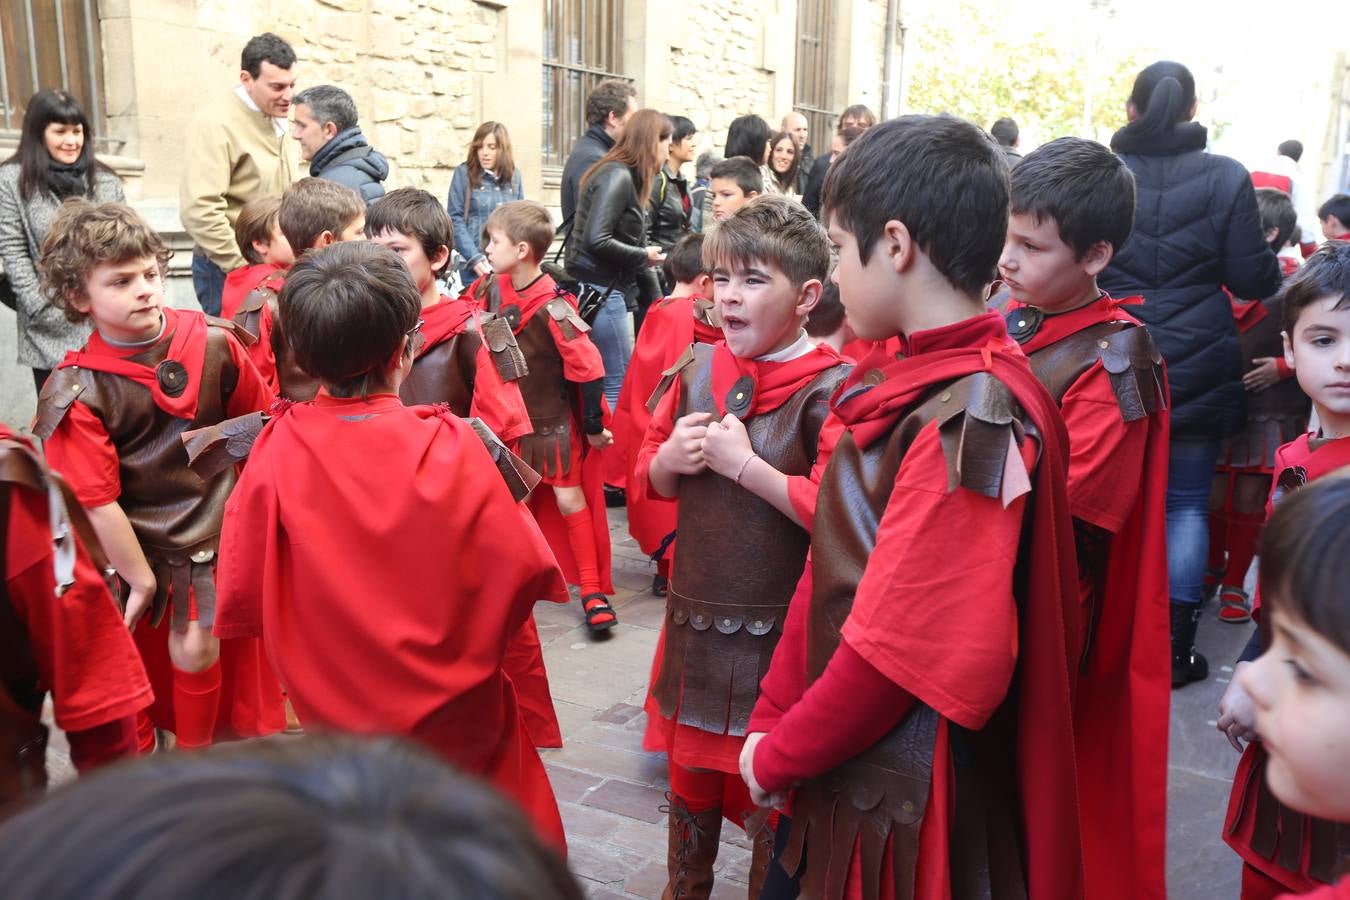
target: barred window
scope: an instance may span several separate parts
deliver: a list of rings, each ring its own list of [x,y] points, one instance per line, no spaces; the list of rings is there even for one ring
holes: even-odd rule
[[[0,128],[8,137],[18,136],[27,102],[37,90],[62,88],[74,95],[85,109],[102,147],[107,143],[106,120],[103,108],[103,82],[101,40],[96,0],[4,0],[0,6],[0,105],[3,109]]]
[[[833,89],[833,69],[830,50],[833,25],[833,10],[831,0],[798,0],[797,42],[795,65],[794,110],[800,113],[809,121],[811,145],[817,155],[828,155],[837,113],[831,109]]]
[[[593,87],[604,78],[621,77],[621,58],[623,11],[623,0],[544,0],[543,93],[543,165],[562,167],[575,141],[586,130],[585,101]]]

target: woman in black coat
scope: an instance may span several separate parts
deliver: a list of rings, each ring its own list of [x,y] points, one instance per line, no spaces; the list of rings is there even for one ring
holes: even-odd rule
[[[1164,61],[1148,66],[1137,76],[1127,107],[1129,123],[1114,135],[1111,145],[1135,175],[1138,194],[1134,233],[1099,279],[1100,286],[1115,296],[1143,295],[1145,304],[1131,309],[1147,326],[1166,361],[1171,394],[1171,439],[1166,507],[1174,688],[1207,677],[1207,662],[1192,646],[1204,596],[1203,579],[1208,539],[1208,500],[1221,440],[1239,429],[1246,415],[1237,333],[1225,287],[1238,297],[1269,297],[1281,284],[1279,264],[1264,239],[1250,175],[1238,161],[1206,153],[1207,130],[1192,120],[1196,109],[1194,78],[1182,64]]]

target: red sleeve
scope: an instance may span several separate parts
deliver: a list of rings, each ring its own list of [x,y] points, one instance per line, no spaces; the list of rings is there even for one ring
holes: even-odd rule
[[[84,730],[67,731],[72,763],[80,773],[84,773],[96,767],[125,758],[137,756],[139,752],[136,715],[128,715],[113,721]]]
[[[87,730],[133,714],[149,705],[154,697],[137,650],[108,589],[82,546],[78,546],[73,585],[57,597],[47,497],[39,492],[24,489],[11,491],[11,515],[7,537],[8,591],[16,612],[27,630],[44,688],[51,690],[56,722],[65,731]]]
[[[262,634],[263,617],[262,606],[269,582],[277,573],[267,571],[267,564],[275,565],[279,556],[277,549],[285,537],[281,530],[280,515],[271,467],[264,451],[270,432],[269,427],[260,435],[251,455],[227,501],[223,519],[216,579],[216,616],[212,631],[217,638],[257,637]]]
[[[830,770],[876,743],[900,723],[913,706],[914,696],[885,677],[861,657],[846,641],[842,641],[821,675],[757,747],[754,760],[754,774],[762,789],[773,793]]]
[[[49,439],[45,440],[43,449],[50,467],[64,476],[82,505],[86,507],[98,507],[116,501],[120,495],[120,464],[116,450],[101,421],[87,406],[77,400],[72,405]]]
[[[675,414],[678,408],[681,385],[680,379],[676,378],[662,397],[653,413],[637,456],[636,465],[633,475],[635,489],[647,498],[659,500],[670,500],[653,488],[650,481],[649,470],[659,449],[671,435],[675,420]]]
[[[590,382],[603,377],[605,373],[602,359],[598,350],[587,334],[579,331],[570,339],[566,338],[558,321],[548,314],[546,310],[541,309],[535,314],[547,316],[549,328],[563,361],[564,378],[570,382],[579,383]]]
[[[1274,357],[1278,377],[1282,380],[1286,380],[1294,376],[1294,371],[1287,363],[1283,355],[1278,355]]]
[[[967,728],[981,728],[1006,695],[1017,659],[1017,618],[1012,576],[1017,560],[1025,496],[1019,496],[1005,507],[1002,501],[962,488],[949,492],[947,466],[935,423],[922,430],[903,460],[878,530],[877,539],[842,629],[844,638],[874,667],[943,716]],[[1034,441],[1023,441],[1022,461],[1029,471],[1035,459]]]
[[[265,409],[271,404],[275,394],[245,348],[237,339],[230,334],[228,344],[232,361],[238,372],[237,382],[227,405],[227,417],[233,418]]]
[[[771,731],[791,707],[800,700],[806,689],[806,643],[807,615],[811,599],[813,583],[810,556],[805,570],[797,585],[790,603],[782,634],[772,656],[769,670],[761,681],[759,696],[747,727],[747,733]]]
[[[1125,422],[1107,373],[1099,361],[1074,383],[1065,394],[1061,406],[1070,439],[1070,456],[1068,476],[1068,491],[1071,515],[1114,534],[1122,529],[1137,499],[1136,487],[1142,478],[1150,424],[1147,418]]]
[[[533,427],[518,383],[503,381],[486,343],[481,343],[475,359],[475,376],[470,406],[470,415],[482,419],[502,441],[508,443],[533,432]]]
[[[788,497],[807,531],[812,531],[817,496],[821,477],[838,442],[844,435],[846,428],[841,420],[832,414],[826,418],[819,435],[816,460],[808,476],[788,476]]]

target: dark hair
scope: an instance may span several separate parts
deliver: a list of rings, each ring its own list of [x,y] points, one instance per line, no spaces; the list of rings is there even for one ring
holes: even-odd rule
[[[276,34],[268,32],[249,39],[241,54],[241,70],[247,71],[253,79],[260,76],[262,62],[267,62],[281,69],[291,69],[296,61],[296,55],[290,44]]]
[[[391,897],[403,900],[582,900],[581,890],[558,855],[542,844],[517,808],[475,779],[460,774],[411,744],[394,740],[329,736],[227,745],[196,753],[164,753],[104,768],[55,791],[0,826],[0,874],[7,896],[64,900],[118,900],[129,897],[191,897],[203,900],[335,900],[352,897]]]
[[[868,127],[857,125],[851,125],[838,129],[838,133],[845,148],[849,146],[866,131]]]
[[[1277,149],[1278,154],[1289,158],[1296,162],[1300,160],[1304,150],[1303,144],[1297,140],[1291,139],[1280,143]]]
[[[1317,213],[1319,220],[1334,216],[1344,225],[1350,229],[1350,194],[1342,193],[1337,193],[1322,204]]]
[[[478,157],[479,150],[490,136],[497,140],[497,155],[493,173],[502,187],[511,188],[516,170],[512,146],[508,131],[502,123],[494,121],[486,121],[479,126],[474,135],[469,146],[466,161],[470,192],[480,186],[484,170]]]
[[[1011,213],[1032,215],[1038,224],[1048,217],[1056,223],[1061,241],[1073,248],[1076,259],[1081,259],[1094,244],[1105,240],[1117,253],[1131,234],[1134,219],[1136,192],[1134,176],[1118,156],[1097,142],[1073,137],[1065,137],[1046,143],[1026,156],[1011,173]]]
[[[88,186],[86,196],[93,196],[97,172],[113,174],[113,170],[95,158],[95,136],[89,118],[73,95],[64,90],[40,90],[30,98],[25,110],[19,143],[15,151],[4,163],[19,163],[19,195],[26,204],[38,194],[51,191],[47,175],[56,162],[48,151],[45,140],[47,126],[54,123],[82,127],[83,143],[81,153],[75,165],[86,169],[85,176]]]
[[[1273,610],[1302,622],[1345,654],[1350,654],[1350,596],[1345,589],[1350,580],[1350,475],[1329,474],[1291,492],[1278,501],[1261,534],[1259,578],[1262,601]]]
[[[710,180],[720,178],[733,180],[744,194],[762,194],[764,189],[761,167],[744,156],[732,156],[715,163],[709,173]]]
[[[1169,61],[1158,61],[1144,68],[1136,77],[1129,100],[1137,114],[1137,118],[1122,129],[1136,138],[1156,137],[1170,133],[1176,125],[1187,120],[1196,101],[1195,83],[1192,74],[1183,64]]]
[[[829,274],[830,246],[824,230],[804,206],[781,195],[765,194],[751,200],[705,236],[703,247],[704,266],[709,270],[756,263],[767,263],[779,269],[795,287],[811,280],[824,281]]]
[[[844,109],[840,116],[837,128],[843,128],[843,119],[852,118],[864,129],[874,126],[877,122],[876,117],[872,110],[864,104],[853,104]]]
[[[845,319],[845,310],[841,302],[839,288],[832,280],[826,279],[819,301],[809,314],[804,327],[808,335],[815,338],[824,338],[838,331]]]
[[[1275,188],[1258,188],[1255,192],[1263,232],[1271,228],[1277,228],[1276,237],[1269,242],[1271,249],[1278,252],[1288,243],[1297,225],[1297,215],[1292,200],[1289,195]]]
[[[332,122],[339,133],[357,125],[358,121],[358,111],[353,99],[344,89],[331,85],[317,85],[305,89],[295,95],[292,101],[294,105],[306,105],[320,126]]]
[[[656,144],[672,135],[673,125],[668,117],[654,109],[643,109],[636,112],[625,127],[623,133],[613,147],[583,174],[578,190],[582,192],[592,176],[604,166],[614,162],[623,163],[634,176],[634,184],[641,208],[645,210],[651,205],[652,186],[662,166],[657,157]]]
[[[679,115],[671,115],[667,117],[671,120],[673,126],[672,137],[672,141],[677,143],[692,135],[697,134],[697,129],[694,124],[689,118]]]
[[[419,242],[429,262],[442,247],[453,251],[453,230],[449,215],[438,199],[425,190],[409,187],[394,189],[368,208],[366,218],[366,235],[374,238],[391,229]],[[446,263],[434,272],[438,276],[443,273],[449,262],[448,254]]]
[[[320,380],[333,397],[366,397],[373,382],[396,352],[403,337],[415,328],[421,306],[421,295],[405,262],[389,249],[368,241],[339,242],[322,249],[306,251],[288,274],[278,304],[283,331],[301,369]]]
[[[621,79],[611,78],[599,81],[586,98],[585,113],[588,126],[603,125],[611,112],[622,118],[628,108],[629,98],[636,97],[636,90],[630,82]]]
[[[663,265],[668,282],[677,283],[691,283],[701,275],[708,274],[703,261],[702,251],[704,238],[702,233],[695,232],[686,235],[671,248]]]
[[[295,256],[312,247],[326,230],[336,236],[355,220],[357,216],[366,212],[366,205],[360,194],[351,188],[332,180],[312,177],[305,177],[287,187],[282,195],[279,213],[279,224]]]
[[[695,162],[695,166],[696,178],[711,178],[711,169],[724,158],[714,148],[700,153]]]
[[[1011,117],[1003,117],[994,122],[990,130],[991,136],[1000,144],[1007,147],[1012,147],[1017,143],[1019,136],[1019,129],[1017,123]]]
[[[1328,241],[1307,259],[1285,282],[1279,294],[1282,311],[1282,330],[1292,339],[1300,313],[1306,308],[1329,297],[1340,297],[1335,309],[1350,308],[1350,242]]]
[[[75,308],[69,301],[73,298],[86,297],[89,276],[97,266],[107,263],[116,264],[152,257],[156,259],[162,277],[168,272],[168,263],[172,255],[160,236],[142,217],[127,205],[116,203],[94,204],[82,198],[70,198],[58,208],[43,243],[37,267],[42,277],[43,291],[53,305],[61,309],[67,320],[78,323],[86,319],[90,314]]]
[[[537,262],[546,255],[556,233],[551,216],[544,205],[536,201],[521,200],[503,203],[493,209],[484,224],[484,232],[494,229],[500,230],[512,243],[523,242],[529,245],[532,253],[532,261]]]
[[[1006,236],[1009,201],[1009,177],[1004,155],[982,130],[968,122],[949,116],[912,115],[886,121],[865,131],[830,167],[822,191],[822,206],[837,224],[855,237],[861,263],[865,265],[888,220],[899,220],[907,227],[914,241],[951,284],[971,296],[978,296],[994,277]]]
[[[801,161],[801,153],[796,144],[795,139],[789,132],[781,131],[771,136],[768,164],[771,173],[781,191],[785,193],[795,188]],[[773,166],[773,153],[783,140],[789,141],[792,147],[793,157],[791,165],[786,173],[779,173]]]
[[[745,156],[757,165],[762,165],[766,160],[768,143],[771,132],[770,125],[761,117],[753,114],[741,116],[733,120],[728,129],[724,155],[728,159],[737,156]]]
[[[247,262],[254,265],[262,264],[263,259],[253,245],[255,241],[270,243],[274,232],[279,224],[280,198],[270,195],[266,195],[249,200],[241,209],[235,223],[234,230],[237,244],[241,253]]]

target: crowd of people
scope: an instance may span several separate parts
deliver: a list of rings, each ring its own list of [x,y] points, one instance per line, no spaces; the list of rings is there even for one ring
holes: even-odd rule
[[[1021,153],[1016,122],[913,115],[879,123],[865,106],[844,110],[827,151],[814,152],[803,116],[735,118],[721,158],[699,153],[693,121],[640,106],[631,83],[602,80],[586,101],[587,126],[563,169],[561,222],[525,193],[505,127],[479,126],[443,200],[415,187],[385,187],[389,164],[362,136],[350,95],[329,85],[295,93],[295,53],[279,37],[262,34],[243,49],[240,87],[196,115],[188,133],[182,201],[201,313],[165,304],[166,244],[123,200],[117,177],[94,159],[89,121],[70,94],[46,90],[30,101],[18,153],[0,168],[0,252],[19,304],[20,356],[40,389],[31,435],[0,433],[5,585],[0,607],[0,884],[19,897],[246,896],[575,897],[561,816],[537,749],[563,744],[532,611],[538,601],[571,603],[597,638],[615,628],[607,506],[622,504],[667,606],[645,706],[644,746],[668,756],[668,898],[710,897],[724,821],[751,842],[751,898],[1164,897],[1169,693],[1208,676],[1194,639],[1208,599],[1218,595],[1218,619],[1253,632],[1219,708],[1218,728],[1242,754],[1222,835],[1242,861],[1242,898],[1350,897],[1350,775],[1350,602],[1350,287],[1350,195],[1331,196],[1316,214],[1326,242],[1301,231],[1289,164],[1256,174],[1207,150],[1190,71],[1170,61],[1140,71],[1111,147],[1069,136]],[[47,693],[83,778],[44,801]],[[289,730],[335,735],[196,751]],[[1243,590],[1259,552],[1259,595]]]

